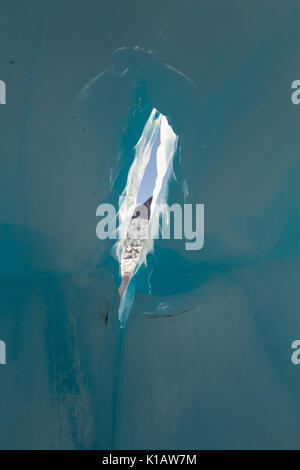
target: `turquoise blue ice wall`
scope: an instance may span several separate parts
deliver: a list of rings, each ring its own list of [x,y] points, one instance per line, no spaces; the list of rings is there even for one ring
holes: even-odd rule
[[[6,364],[0,364],[0,449],[98,449],[119,448],[180,449],[299,448],[300,390],[300,367],[291,362],[293,340],[300,339],[300,210],[300,106],[291,103],[291,82],[300,79],[299,35],[300,27],[300,6],[298,0],[232,0],[158,1],[0,0],[0,79],[6,83],[6,104],[0,104],[0,340],[6,344]],[[125,328],[121,334],[118,322],[118,266],[109,253],[111,241],[99,241],[96,236],[96,207],[103,202],[116,202],[134,156],[133,149],[153,106],[166,116],[179,138],[180,150],[174,158],[174,172],[177,178],[170,183],[169,202],[183,202],[205,204],[205,246],[199,252],[185,251],[183,241],[159,241],[136,279],[136,296]]]

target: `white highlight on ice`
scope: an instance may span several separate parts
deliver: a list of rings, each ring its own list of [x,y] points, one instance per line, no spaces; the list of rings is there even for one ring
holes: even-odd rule
[[[136,207],[139,190],[145,171],[151,156],[151,151],[158,132],[160,132],[160,144],[157,150],[156,158],[157,160],[157,176],[153,193],[153,198],[151,206],[151,214],[149,226],[150,232],[152,218],[159,217],[159,203],[166,200],[167,192],[167,184],[172,168],[172,160],[176,150],[178,142],[178,138],[168,123],[167,118],[153,108],[153,109],[145,125],[141,136],[135,148],[135,156],[129,171],[125,188],[121,195],[119,203],[119,221],[118,236],[119,240],[114,246],[116,255],[121,267],[121,263],[124,246],[124,238],[126,238],[131,220]],[[121,325],[124,326],[132,304],[134,296],[132,292],[127,295],[127,289],[122,296],[119,311],[119,320]],[[145,241],[133,273],[132,278],[141,265],[146,262],[146,257],[148,252],[153,250],[152,232],[150,238],[149,235]]]

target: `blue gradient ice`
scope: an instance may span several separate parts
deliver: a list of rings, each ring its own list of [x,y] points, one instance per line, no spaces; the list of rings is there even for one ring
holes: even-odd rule
[[[290,84],[299,77],[299,4],[298,0],[263,2],[216,2],[192,1],[189,7],[177,1],[159,3],[121,2],[118,10],[93,0],[87,4],[79,1],[23,2],[12,0],[1,7],[0,26],[1,77],[7,84],[7,104],[0,107],[1,198],[0,203],[0,339],[7,343],[7,365],[0,367],[0,448],[187,449],[298,448],[300,369],[291,364],[291,342],[300,337],[300,289],[299,140],[300,108],[290,103]],[[119,330],[118,263],[109,253],[113,243],[96,239],[96,207],[103,202],[117,203],[134,157],[133,150],[153,106],[166,116],[179,139],[180,150],[174,157],[174,179],[169,186],[169,202],[205,203],[205,246],[200,252],[186,252],[182,241],[159,241],[136,277],[136,295],[125,329]],[[136,44],[158,50],[159,55],[133,48]],[[97,78],[74,103],[74,98],[96,74]]]
[[[157,149],[160,144],[160,135],[158,132],[156,139],[152,148],[150,159],[145,171],[138,194],[137,201],[137,205],[144,204],[153,194],[153,192],[157,175],[156,156]]]

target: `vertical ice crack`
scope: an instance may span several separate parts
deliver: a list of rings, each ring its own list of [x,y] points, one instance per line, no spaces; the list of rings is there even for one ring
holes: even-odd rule
[[[168,183],[172,168],[172,162],[177,146],[178,138],[169,124],[166,117],[153,108],[139,140],[135,148],[135,157],[129,171],[126,186],[120,198],[119,219],[119,230],[120,239],[115,246],[116,254],[120,264],[121,284],[119,290],[121,299],[119,311],[119,319],[121,326],[125,325],[128,316],[134,299],[134,287],[131,281],[141,265],[146,262],[147,253],[153,250],[153,240],[152,221],[157,220],[160,210],[160,203],[166,202]],[[143,204],[136,207],[138,201],[148,190],[151,194]],[[155,179],[147,170],[155,157]]]

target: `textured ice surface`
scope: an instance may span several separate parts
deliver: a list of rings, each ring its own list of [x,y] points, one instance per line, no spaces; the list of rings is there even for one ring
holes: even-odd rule
[[[148,232],[149,224],[148,219],[139,217],[131,220],[129,228],[131,233],[124,241],[122,253],[120,261],[121,274],[123,287],[121,292],[123,293],[132,275],[139,260],[143,246],[145,241],[148,237]]]
[[[167,13],[158,16],[152,2],[120,2],[120,8],[104,7],[101,1],[85,3],[71,1],[23,2],[11,0],[1,12],[0,23],[1,76],[8,84],[8,104],[1,108],[0,289],[0,337],[7,343],[7,365],[0,368],[0,448],[153,448],[299,448],[299,369],[290,363],[290,344],[300,333],[300,292],[299,141],[300,111],[290,103],[290,82],[299,76],[299,1],[272,1],[272,15],[269,2],[244,2],[194,1],[190,9],[182,2],[163,2]],[[153,107],[166,116],[179,139],[181,154],[174,155],[174,178],[169,188],[169,202],[205,203],[205,247],[199,252],[186,252],[181,241],[159,241],[137,276],[135,301],[121,338],[118,322],[119,265],[109,254],[112,244],[95,238],[96,208],[102,201],[117,204],[120,193],[125,186],[135,146]],[[168,62],[139,50],[118,50],[108,64],[111,51],[122,44],[148,44],[167,56]],[[99,76],[73,107],[73,97],[95,75]]]
[[[134,298],[136,280],[135,277],[139,270],[141,265],[146,265],[146,260],[148,253],[152,253],[154,249],[154,239],[159,233],[159,218],[165,210],[163,204],[167,199],[173,165],[173,159],[178,146],[178,138],[170,126],[166,117],[153,108],[137,143],[134,148],[134,158],[128,174],[126,185],[120,197],[118,216],[118,226],[117,230],[120,239],[114,244],[113,250],[120,264],[121,285],[119,291],[122,297],[120,302],[119,315],[120,327],[125,326]],[[140,218],[132,218],[136,207],[141,188],[144,184],[145,172],[159,135],[159,143],[156,153],[156,177],[149,207],[144,206]],[[134,257],[128,255],[128,247],[134,248],[132,238],[140,238],[139,242],[135,242],[136,253]],[[129,265],[128,259],[132,260]],[[128,283],[130,285],[127,291]]]

